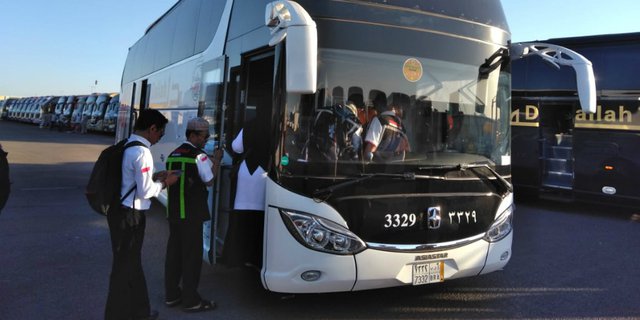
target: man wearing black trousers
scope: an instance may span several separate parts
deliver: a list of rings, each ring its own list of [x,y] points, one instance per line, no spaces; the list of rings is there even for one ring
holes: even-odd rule
[[[207,187],[213,185],[214,175],[217,171],[222,153],[219,148],[212,162],[202,149],[205,145],[209,137],[209,124],[205,119],[198,117],[188,121],[186,133],[187,140],[170,154],[166,161],[168,170],[181,172],[179,183],[168,188],[168,194],[167,217],[169,221],[170,233],[167,246],[165,266],[165,304],[170,307],[181,305],[184,312],[198,312],[214,310],[216,306],[215,302],[203,299],[197,291],[200,277],[202,262],[203,239],[202,228],[203,222],[210,219],[208,204],[208,192]]]
[[[171,172],[163,172],[159,174],[154,174],[153,156],[148,148],[159,141],[164,134],[164,129],[168,121],[158,110],[146,109],[141,111],[134,128],[134,132],[128,140],[127,144],[133,145],[125,149],[122,162],[122,174],[121,197],[124,197],[119,208],[112,209],[107,216],[113,251],[113,262],[109,285],[109,291],[105,311],[105,319],[109,320],[140,319],[157,319],[158,312],[150,308],[148,293],[141,260],[141,253],[146,223],[145,213],[151,205],[150,199],[158,195],[162,189],[176,182],[178,178]]]

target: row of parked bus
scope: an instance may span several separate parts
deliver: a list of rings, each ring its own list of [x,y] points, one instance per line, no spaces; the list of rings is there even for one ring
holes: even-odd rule
[[[90,95],[50,96],[19,98],[10,98],[3,101],[0,105],[1,119],[37,124],[42,127],[57,128],[61,130],[70,130],[76,127],[86,126],[86,130],[115,133],[119,103],[119,93],[95,93]]]

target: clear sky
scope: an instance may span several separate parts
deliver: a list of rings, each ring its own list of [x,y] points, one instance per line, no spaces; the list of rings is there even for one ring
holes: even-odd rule
[[[177,1],[170,0],[0,0],[0,96],[22,96],[86,94],[92,92],[118,92],[123,68],[128,48],[143,35],[145,29]],[[514,42],[574,36],[615,33],[640,32],[640,0],[502,0]]]

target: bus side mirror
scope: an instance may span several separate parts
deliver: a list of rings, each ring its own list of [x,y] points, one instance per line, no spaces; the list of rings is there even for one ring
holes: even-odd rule
[[[316,92],[317,76],[317,34],[316,25],[307,12],[296,2],[283,0],[284,1],[277,1],[267,4],[265,14],[265,24],[270,28],[272,36],[269,45],[274,46],[282,41],[287,37],[286,46],[286,88],[287,92],[292,93],[311,94]]]
[[[512,60],[523,58],[532,55],[538,55],[546,62],[559,69],[559,65],[565,65],[570,66],[575,70],[576,76],[577,88],[581,109],[586,113],[594,113],[596,110],[596,92],[595,79],[592,64],[588,59],[576,52],[561,46],[544,43],[516,43],[511,45],[511,52]]]

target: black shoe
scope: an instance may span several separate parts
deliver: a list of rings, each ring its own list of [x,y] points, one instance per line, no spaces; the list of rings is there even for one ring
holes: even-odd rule
[[[259,274],[261,271],[261,267],[260,267],[253,263],[249,262],[245,262],[244,265],[244,266],[254,270],[255,272],[256,270]]]
[[[136,318],[139,320],[154,320],[158,318],[159,314],[159,312],[155,310],[151,310],[148,316],[140,318]]]
[[[215,309],[217,306],[215,302],[213,301],[201,300],[201,302],[196,305],[192,307],[187,307],[183,308],[183,311],[191,313],[207,311],[211,311]]]
[[[174,307],[182,303],[182,299],[180,297],[172,300],[165,300],[165,305],[168,307]]]

